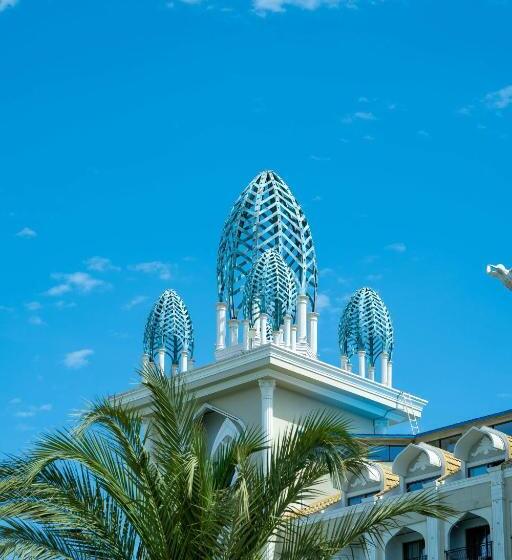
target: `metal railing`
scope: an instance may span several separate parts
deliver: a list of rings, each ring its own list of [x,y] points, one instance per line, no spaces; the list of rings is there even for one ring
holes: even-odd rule
[[[492,541],[484,544],[470,547],[466,547],[449,550],[445,552],[446,560],[492,560]]]

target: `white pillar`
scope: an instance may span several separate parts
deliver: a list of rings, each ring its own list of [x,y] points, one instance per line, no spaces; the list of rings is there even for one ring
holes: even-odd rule
[[[165,350],[164,348],[160,348],[158,351],[158,363],[159,367],[163,373],[165,370]]]
[[[188,371],[192,371],[194,369],[195,365],[195,360],[192,358],[191,357],[188,361]]]
[[[381,382],[384,386],[388,384],[388,354],[384,351],[381,355]]]
[[[341,358],[341,369],[346,370],[348,369],[348,356],[344,355],[342,355]]]
[[[256,329],[254,328],[250,328],[249,331],[249,348],[251,349],[256,347],[257,337]]]
[[[260,336],[261,344],[263,344],[267,343],[267,329],[268,315],[265,313],[261,313],[260,316]]]
[[[217,336],[216,349],[221,350],[225,348],[226,344],[226,311],[227,305],[223,302],[218,302],[216,308],[217,316],[216,320]]]
[[[304,294],[299,294],[297,301],[297,311],[298,341],[300,343],[307,343],[307,309],[308,297]]]
[[[278,331],[273,331],[272,336],[272,340],[274,344],[279,345],[280,337],[280,332]]]
[[[184,373],[188,371],[188,348],[184,347],[180,355],[180,370],[183,374]]]
[[[243,320],[242,325],[242,335],[243,349],[245,350],[249,350],[249,329],[250,325],[248,320]]]
[[[438,560],[443,557],[444,547],[442,543],[443,528],[442,526],[443,522],[432,517],[426,517],[427,525],[427,540],[426,544],[428,560]]]
[[[269,447],[264,451],[264,470],[266,474],[270,465],[273,439],[273,398],[275,386],[276,385],[275,380],[269,379],[261,379],[258,381],[261,394],[261,420],[262,432],[266,442]]]
[[[144,353],[141,360],[141,364],[142,368],[144,368],[148,366],[150,362],[150,356],[146,353]]]
[[[174,363],[173,363],[171,367],[171,375],[174,376],[178,373],[178,364]]]
[[[390,361],[388,362],[387,375],[387,384],[390,388],[392,385],[392,362]]]
[[[290,315],[285,315],[284,318],[284,345],[288,348],[290,347],[291,343],[291,323],[292,319]]]
[[[510,544],[507,535],[507,517],[505,491],[505,483],[501,466],[498,466],[490,469],[489,468],[491,484],[491,510],[492,514],[491,533],[493,551],[493,558],[500,559],[510,558],[509,553]]]
[[[291,331],[290,347],[292,351],[296,351],[297,339],[297,326],[292,324]]]
[[[318,313],[314,312],[310,312],[308,315],[309,331],[309,344],[312,351],[314,357],[316,357],[318,352]]]
[[[359,370],[358,372],[361,377],[365,377],[365,352],[364,350],[360,350],[359,352],[358,350],[358,358]]]
[[[375,378],[375,366],[370,366],[368,370],[368,379],[370,380],[374,380]]]
[[[238,330],[239,324],[237,319],[230,319],[229,322],[230,342],[230,346],[236,346],[238,343]]]

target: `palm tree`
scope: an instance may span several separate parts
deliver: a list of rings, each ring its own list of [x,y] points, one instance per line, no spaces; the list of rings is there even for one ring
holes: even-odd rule
[[[151,364],[141,371],[142,383],[148,390],[152,404],[150,425],[145,423],[140,413],[115,400],[103,399],[92,405],[81,417],[75,428],[43,436],[28,453],[0,464],[0,558],[90,560],[167,560],[184,559],[246,560],[261,558],[271,541],[283,560],[328,558],[344,547],[366,547],[370,540],[378,541],[380,533],[395,525],[398,517],[414,513],[444,518],[454,513],[431,493],[422,492],[369,506],[359,513],[347,515],[326,527],[305,516],[298,505],[319,495],[319,484],[330,475],[336,484],[352,473],[359,473],[366,463],[367,450],[364,443],[350,435],[346,421],[332,413],[312,414],[302,420],[299,427],[290,427],[274,446],[267,470],[260,457],[267,447],[258,430],[248,430],[220,447],[212,458],[209,453],[204,430],[198,417],[198,403],[179,378],[168,378]]]

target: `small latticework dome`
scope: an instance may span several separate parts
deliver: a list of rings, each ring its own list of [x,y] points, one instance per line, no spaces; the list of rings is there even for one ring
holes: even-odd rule
[[[170,357],[173,364],[178,364],[182,350],[186,349],[190,358],[193,358],[194,344],[193,325],[188,311],[183,301],[176,291],[167,289],[163,292],[156,302],[147,320],[144,336],[144,353],[153,361],[160,349],[164,349],[166,355]]]
[[[285,314],[294,317],[297,297],[297,290],[296,281],[293,273],[280,254],[275,250],[269,249],[260,256],[250,274],[245,287],[244,314],[252,325],[262,312],[269,316],[272,330],[277,331],[283,323]]]
[[[361,350],[366,352],[366,356],[371,366],[375,366],[377,358],[383,353],[387,353],[391,360],[394,342],[393,337],[393,330],[390,315],[384,303],[378,294],[370,288],[365,287],[356,291],[349,301],[340,319],[338,335],[341,353],[349,358]]]
[[[308,222],[301,208],[285,182],[274,171],[264,171],[252,180],[235,203],[224,227],[218,251],[217,266],[218,300],[227,304],[230,318],[238,318],[244,306],[245,285],[248,277],[260,256],[269,249],[275,249],[281,256],[295,277],[300,292],[308,295],[313,309],[315,308],[317,288],[317,269],[314,246]]]

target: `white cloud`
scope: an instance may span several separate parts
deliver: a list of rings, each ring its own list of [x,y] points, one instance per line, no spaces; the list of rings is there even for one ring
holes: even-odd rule
[[[335,7],[344,6],[348,8],[353,8],[357,7],[357,0],[254,0],[252,2],[254,11],[261,14],[268,12],[272,12],[276,13],[285,11],[287,7],[294,7],[311,11],[324,7]]]
[[[113,265],[110,259],[103,257],[95,256],[86,260],[85,263],[88,270],[99,272],[114,271],[119,271],[120,267]]]
[[[171,264],[159,261],[153,261],[149,262],[145,262],[136,264],[129,268],[135,271],[140,272],[147,274],[158,275],[159,278],[163,280],[169,280],[171,277]]]
[[[17,235],[15,236],[28,239],[36,237],[37,235],[36,231],[28,227],[25,227],[15,234]],[[2,0],[0,0],[0,6],[2,5],[1,4]],[[1,11],[1,7],[0,7],[0,11]]]
[[[375,137],[371,135],[365,135],[361,138],[366,141],[371,142],[375,140]]]
[[[45,323],[41,317],[37,315],[32,315],[34,316],[29,317],[28,322],[32,325],[36,326],[40,326],[45,325]]]
[[[76,307],[76,303],[72,302],[67,302],[63,300],[58,300],[60,301],[55,302],[55,307],[57,307],[59,309],[65,309],[72,308]]]
[[[21,418],[26,418],[35,416],[35,412],[33,411],[19,411],[15,413],[15,416]]]
[[[329,308],[330,308],[331,304],[330,298],[327,294],[323,293],[318,293],[316,302],[316,306],[319,312],[320,311],[325,310]]]
[[[30,311],[36,311],[40,309],[41,309],[42,305],[38,302],[37,301],[33,301],[25,304],[25,308]]]
[[[8,404],[11,405],[17,405],[21,403],[22,402],[21,398],[17,397],[16,397],[12,399],[11,399]]]
[[[89,274],[85,272],[76,272],[69,274],[56,273],[51,276],[56,280],[61,280],[61,283],[54,286],[45,292],[47,296],[59,296],[73,291],[77,291],[81,293],[88,293],[97,288],[104,288],[108,287],[108,284],[102,280],[93,277]]]
[[[356,120],[367,121],[373,121],[377,120],[377,119],[374,113],[370,111],[357,111],[347,115],[342,119],[342,123],[349,124]]]
[[[425,139],[430,138],[430,133],[429,133],[423,129],[421,129],[417,131],[417,135],[420,137],[425,138]]]
[[[18,2],[18,0],[0,0],[0,12],[4,11],[5,10],[10,7],[14,7]]]
[[[380,281],[383,277],[383,275],[379,273],[375,274],[371,274],[367,275],[366,280],[370,282],[376,282]]]
[[[386,249],[397,253],[404,253],[407,249],[405,243],[401,242],[396,242],[386,246]]]
[[[39,406],[31,406],[27,409],[18,411],[14,414],[15,417],[22,418],[28,418],[33,417],[40,412],[48,412],[53,409],[53,405],[51,403],[47,403]]]
[[[88,365],[89,363],[88,358],[94,354],[94,351],[91,349],[82,349],[76,351],[70,352],[65,355],[63,363],[67,368],[74,369],[78,369]]]
[[[11,307],[3,305],[0,305],[0,312],[11,313],[15,310]]]
[[[498,110],[504,109],[512,104],[512,84],[500,89],[494,92],[488,93],[485,97],[485,101],[488,107]]]
[[[128,310],[132,309],[134,307],[143,303],[148,299],[147,296],[141,295],[137,296],[133,298],[123,306],[123,309]]]

